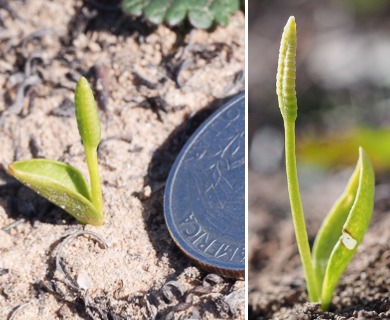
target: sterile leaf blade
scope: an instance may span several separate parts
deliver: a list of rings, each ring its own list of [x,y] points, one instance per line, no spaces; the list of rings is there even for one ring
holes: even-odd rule
[[[33,159],[24,161],[17,161],[9,165],[8,172],[21,182],[56,205],[60,207],[73,216],[79,221],[84,224],[103,225],[103,216],[96,209],[92,203],[89,188],[81,173],[73,167],[64,163],[56,161],[44,159]]]
[[[342,230],[355,200],[357,189],[358,189],[360,172],[361,168],[359,160],[354,171],[350,178],[346,188],[341,196],[335,202],[321,226],[317,234],[313,247],[313,253],[312,257],[316,275],[317,282],[320,292],[321,290],[326,269],[330,256],[342,233]]]
[[[324,310],[328,309],[335,288],[342,274],[347,267],[362,240],[370,222],[374,203],[375,177],[372,165],[367,155],[361,147],[359,150],[359,158],[357,166],[348,186],[351,187],[350,191],[356,191],[355,196],[352,194],[348,195],[353,198],[353,203],[349,211],[345,222],[339,230],[342,218],[346,217],[344,212],[333,211],[333,214],[338,213],[341,215],[332,221],[330,216],[326,221],[335,222],[336,226],[334,229],[331,223],[326,223],[324,228],[333,229],[334,231],[329,239],[326,238],[327,233],[322,231],[319,235],[318,243],[322,243],[327,241],[332,242],[334,238],[338,237],[334,247],[329,256],[323,280],[321,294],[321,303]],[[320,244],[316,244],[315,252],[318,258],[320,248],[324,246]],[[355,174],[358,175],[358,183],[356,188]],[[327,232],[332,234],[332,230]],[[351,202],[347,201],[348,205]]]

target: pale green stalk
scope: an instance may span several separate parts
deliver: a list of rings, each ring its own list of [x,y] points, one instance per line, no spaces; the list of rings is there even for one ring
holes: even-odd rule
[[[306,227],[300,194],[296,164],[295,149],[295,121],[284,121],[285,133],[286,172],[287,174],[288,188],[291,208],[297,244],[302,264],[307,286],[308,293],[310,301],[319,301],[319,295],[314,268],[312,262]]]
[[[285,136],[286,162],[286,169],[290,202],[298,249],[300,254],[306,281],[310,301],[319,301],[319,291],[316,282],[316,278],[312,261],[300,195],[295,154],[295,122],[297,115],[297,103],[295,87],[296,67],[296,49],[297,41],[295,17],[290,17],[286,25],[282,36],[279,54],[278,69],[276,79],[276,91],[278,96],[279,106],[284,120]]]
[[[98,163],[97,152],[96,148],[92,147],[84,146],[84,147],[89,173],[90,178],[92,202],[95,207],[99,213],[103,214],[103,208],[102,191],[99,170]]]

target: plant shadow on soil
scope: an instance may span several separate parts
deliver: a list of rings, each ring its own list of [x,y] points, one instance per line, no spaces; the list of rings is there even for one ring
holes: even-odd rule
[[[140,37],[146,37],[155,32],[158,26],[147,21],[145,18],[132,16],[123,12],[121,6],[122,0],[116,0],[112,1],[106,0],[84,0],[82,4],[68,25],[68,38],[64,40],[65,44],[72,43],[68,40],[74,39],[78,34],[96,31],[100,32],[105,31],[113,34],[119,36],[129,37],[135,33],[138,33]],[[171,27],[176,33],[180,42],[182,42],[184,38],[193,28],[187,20],[185,20],[180,25]],[[212,31],[214,27],[210,29]]]
[[[173,131],[165,141],[154,153],[148,168],[148,172],[144,179],[144,186],[150,186],[151,190],[151,195],[146,199],[142,200],[144,216],[145,226],[147,232],[150,240],[155,249],[159,259],[163,257],[165,252],[171,252],[174,254],[168,257],[171,266],[175,269],[177,274],[181,273],[184,268],[193,264],[176,245],[173,241],[166,226],[164,216],[164,197],[165,185],[170,171],[177,156],[189,138],[196,130],[210,115],[231,98],[230,96],[223,99],[217,99],[187,119],[178,127]],[[134,195],[142,198],[141,193],[137,192]],[[174,250],[167,250],[168,247]]]
[[[68,37],[64,41],[65,45],[69,45],[72,39],[76,38],[78,34],[96,31],[100,32],[105,31],[113,34],[117,36],[121,35],[127,37],[136,32],[143,36],[147,36],[155,31],[157,27],[154,25],[148,24],[138,18],[134,18],[122,12],[120,5],[120,1],[110,1],[106,4],[98,1],[84,1],[82,6],[79,7],[74,16],[70,21],[68,27]]]

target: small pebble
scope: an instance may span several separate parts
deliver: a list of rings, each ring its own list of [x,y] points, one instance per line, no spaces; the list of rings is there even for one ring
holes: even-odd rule
[[[91,281],[89,277],[86,274],[80,273],[77,278],[77,283],[80,288],[80,289],[85,290],[89,289],[91,286]]]

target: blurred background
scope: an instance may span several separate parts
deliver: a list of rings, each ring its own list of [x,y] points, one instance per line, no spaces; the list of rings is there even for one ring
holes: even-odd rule
[[[250,292],[261,286],[261,275],[267,271],[279,272],[284,268],[283,263],[298,263],[291,221],[284,166],[284,149],[283,124],[277,102],[275,90],[275,79],[281,34],[289,16],[294,15],[297,23],[298,44],[297,53],[297,89],[298,104],[297,137],[299,172],[304,207],[309,230],[309,236],[312,240],[322,220],[346,184],[358,157],[358,148],[361,144],[369,154],[377,174],[377,201],[389,199],[390,191],[389,177],[390,157],[390,0],[368,1],[364,0],[326,1],[291,0],[258,1],[249,0],[248,7],[249,30],[248,45],[249,49],[248,76],[249,117],[249,278],[259,279],[250,283]],[[291,251],[276,261],[273,257],[279,249],[291,245]],[[373,222],[377,219],[374,213]]]
[[[390,154],[377,149],[384,144],[378,140],[382,137],[390,143],[390,135],[387,131],[390,119],[390,0],[367,1],[363,0],[329,1],[258,1],[250,0],[248,13],[249,19],[249,122],[250,168],[255,171],[270,172],[279,168],[281,155],[280,146],[282,124],[275,92],[275,78],[281,33],[290,14],[296,16],[298,37],[297,64],[298,119],[297,126],[300,150],[300,159],[306,163],[319,162],[323,166],[330,166],[354,163],[357,155],[355,144],[366,144],[368,149],[375,149],[369,153],[379,170],[387,169],[390,164]],[[312,146],[315,141],[326,145],[318,149]],[[368,145],[378,143],[378,148]]]

